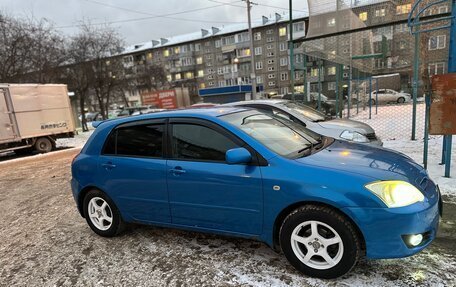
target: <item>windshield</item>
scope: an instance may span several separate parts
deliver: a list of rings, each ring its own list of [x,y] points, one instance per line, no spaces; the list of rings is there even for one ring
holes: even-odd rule
[[[321,136],[309,130],[304,127],[293,122],[255,111],[245,111],[221,116],[220,118],[239,128],[246,133],[263,144],[272,151],[284,157],[293,158],[301,157],[307,155],[303,152],[311,150],[316,145],[321,144]]]
[[[325,121],[326,119],[324,114],[318,111],[298,102],[295,102],[288,101],[281,103],[284,106],[297,112],[314,122],[316,122]]]

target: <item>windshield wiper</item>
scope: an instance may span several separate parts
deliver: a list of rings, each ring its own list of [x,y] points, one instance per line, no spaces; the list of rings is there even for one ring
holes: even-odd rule
[[[320,149],[323,145],[323,141],[320,137],[315,144],[311,142],[310,143],[310,144],[303,148],[297,151],[298,154],[300,154],[306,151],[310,151],[310,154],[313,149],[317,150]]]

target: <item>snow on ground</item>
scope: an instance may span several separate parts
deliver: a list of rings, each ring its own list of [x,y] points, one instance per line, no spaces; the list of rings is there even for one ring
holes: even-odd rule
[[[66,138],[58,139],[56,143],[57,144],[57,148],[62,147],[60,148],[67,147],[75,147],[79,148],[84,146],[84,145],[88,139],[92,134],[94,130],[91,130],[87,132],[77,132],[79,133],[73,137],[75,138]]]

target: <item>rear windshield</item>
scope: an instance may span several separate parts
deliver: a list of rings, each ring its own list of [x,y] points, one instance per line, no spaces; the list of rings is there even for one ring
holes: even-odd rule
[[[294,111],[299,113],[310,120],[314,122],[326,121],[325,120],[326,118],[324,114],[299,102],[298,102],[287,101],[280,104]]]

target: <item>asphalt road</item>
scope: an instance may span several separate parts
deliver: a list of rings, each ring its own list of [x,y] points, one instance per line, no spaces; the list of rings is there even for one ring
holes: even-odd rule
[[[49,154],[9,160],[0,162],[0,270],[0,286],[456,286],[456,200],[447,196],[444,208],[445,212],[438,237],[428,249],[421,253],[406,259],[363,261],[347,276],[334,280],[321,280],[305,277],[293,269],[281,254],[276,253],[264,244],[256,241],[145,226],[133,225],[121,236],[110,239],[100,237],[91,232],[85,221],[78,213],[70,191],[70,162],[78,150],[71,149]]]

